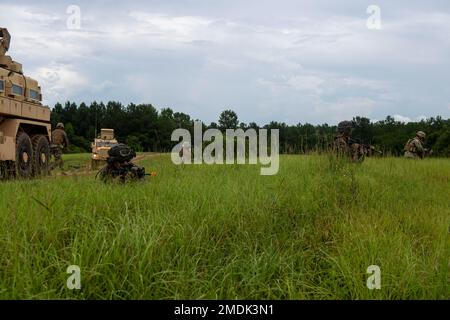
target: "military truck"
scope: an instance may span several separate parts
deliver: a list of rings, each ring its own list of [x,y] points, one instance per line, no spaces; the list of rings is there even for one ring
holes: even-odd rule
[[[50,108],[42,105],[42,98],[41,89],[37,81],[24,75],[21,64],[12,60],[10,56],[5,54],[9,51],[11,36],[6,28],[0,28],[0,177],[21,177],[25,178],[48,173],[49,169],[51,129],[50,120]]]
[[[105,164],[109,156],[108,151],[114,146],[118,145],[118,141],[114,138],[114,129],[101,129],[100,135],[94,141],[91,145],[92,150],[91,161],[91,165],[92,169],[96,169]]]

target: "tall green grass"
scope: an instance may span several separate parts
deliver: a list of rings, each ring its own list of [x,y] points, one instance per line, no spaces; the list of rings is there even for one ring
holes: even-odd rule
[[[281,156],[280,172],[274,176],[260,176],[258,166],[200,165],[174,166],[167,155],[150,158],[143,162],[148,171],[157,171],[158,175],[141,182],[122,185],[102,183],[94,179],[94,175],[61,175],[28,181],[8,181],[0,183],[0,299],[165,299],[450,299],[449,279],[450,159],[429,159],[422,161],[409,161],[399,158],[368,159],[360,165],[332,160],[325,156]],[[82,290],[69,290],[66,286],[68,265],[80,265]],[[368,265],[378,265],[381,269],[381,290],[369,290],[366,286]],[[87,162],[89,157],[70,155],[65,165]]]

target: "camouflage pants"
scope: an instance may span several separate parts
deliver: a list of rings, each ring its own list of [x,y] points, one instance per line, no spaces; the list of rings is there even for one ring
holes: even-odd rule
[[[408,151],[407,150],[404,154],[405,159],[406,158],[413,159],[421,159],[420,155],[419,155],[416,153]]]
[[[63,169],[63,165],[62,152],[62,147],[57,145],[52,145],[51,148],[51,154],[52,154],[54,158],[54,162],[52,165],[52,169],[53,169],[57,166],[61,169]]]
[[[361,145],[357,143],[355,143],[350,146],[351,153],[350,151],[350,155],[353,162],[359,162],[363,161],[366,154],[367,153],[364,147]]]
[[[355,162],[360,162],[364,160],[365,154],[365,150],[360,144],[354,143],[350,145],[344,141],[339,139],[337,139],[334,144],[333,148],[334,153],[339,157],[348,158],[352,161]]]

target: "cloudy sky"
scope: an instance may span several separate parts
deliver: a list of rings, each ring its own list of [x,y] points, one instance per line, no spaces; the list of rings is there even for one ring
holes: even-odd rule
[[[12,35],[10,54],[24,65],[25,72],[40,81],[46,103],[52,106],[59,101],[120,101],[124,103],[151,103],[157,108],[170,107],[207,122],[216,121],[219,113],[226,108],[235,109],[241,121],[263,123],[273,120],[289,123],[333,123],[359,115],[378,120],[390,115],[404,121],[439,115],[450,118],[450,4],[449,0],[411,1],[371,1],[229,0],[192,0],[124,1],[114,4],[110,1],[20,1],[0,0],[0,26],[7,27]],[[371,29],[366,25],[370,16],[366,9],[371,5],[377,5],[381,11],[381,29]],[[81,29],[68,29],[67,24],[75,20],[67,10],[70,5],[77,5],[81,11]]]

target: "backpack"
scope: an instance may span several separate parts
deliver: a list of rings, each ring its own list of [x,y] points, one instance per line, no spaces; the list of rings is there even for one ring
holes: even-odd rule
[[[121,162],[127,162],[131,161],[135,156],[136,158],[136,153],[133,149],[128,146],[124,144],[118,144],[110,149],[108,152],[109,157],[107,158],[108,163]]]
[[[412,143],[413,139],[409,139],[405,145],[404,147],[404,151],[410,152],[414,152],[415,150],[413,149],[415,149],[412,145]]]

